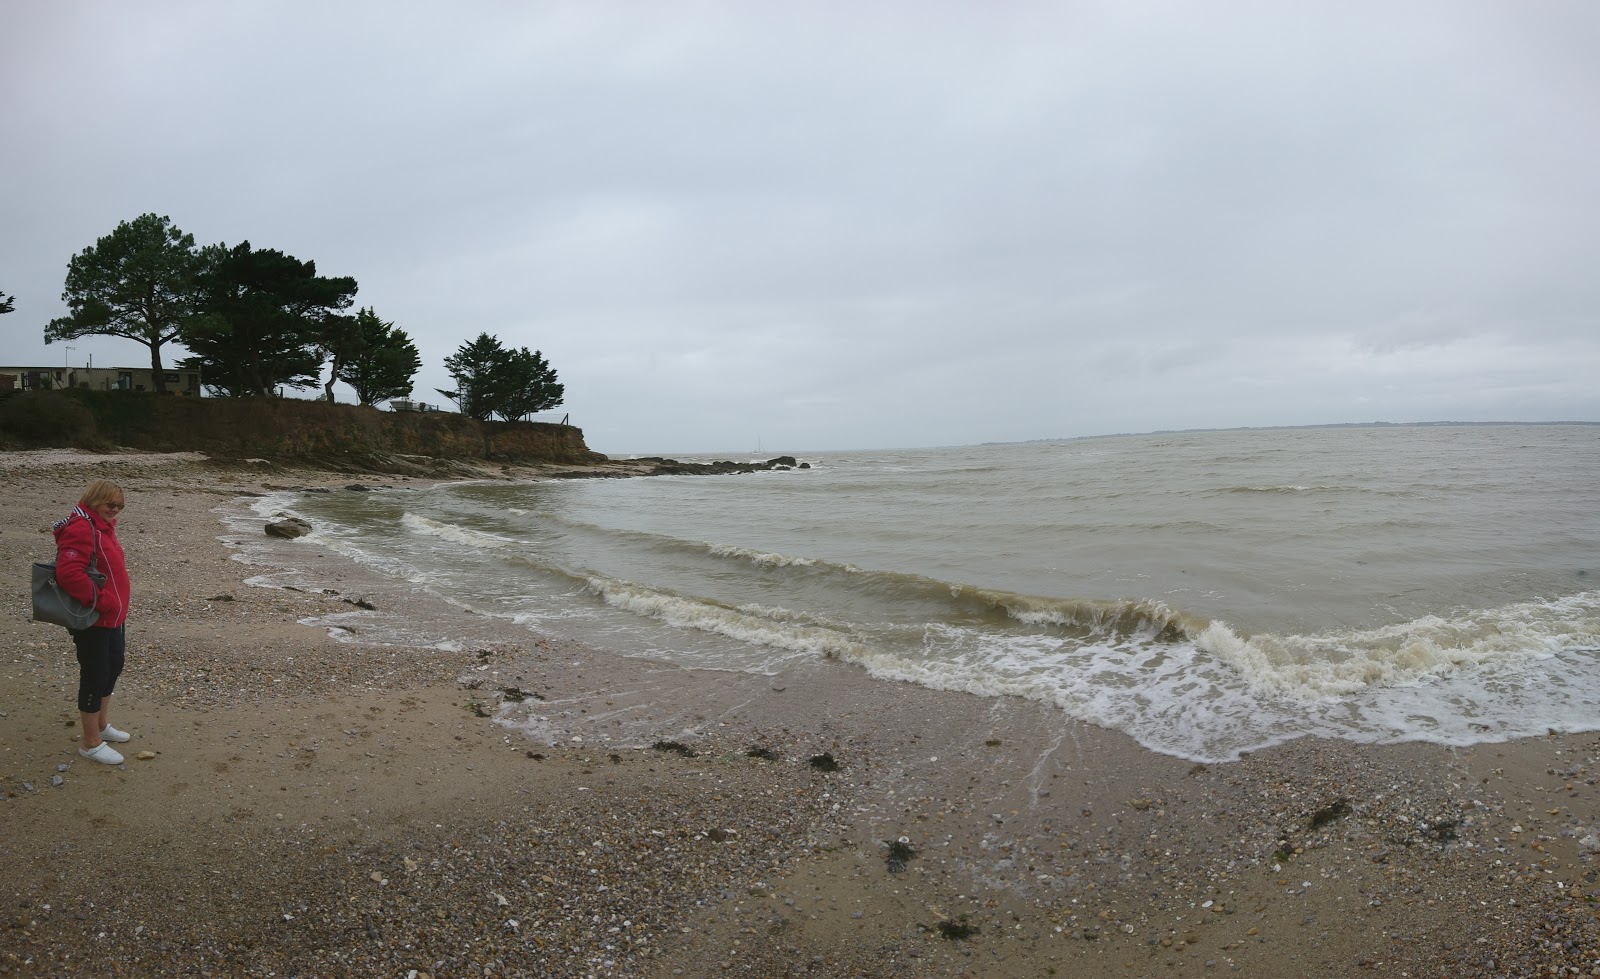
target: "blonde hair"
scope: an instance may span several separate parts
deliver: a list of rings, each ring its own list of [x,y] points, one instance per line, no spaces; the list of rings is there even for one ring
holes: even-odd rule
[[[102,504],[125,498],[124,493],[120,486],[108,480],[102,479],[93,480],[83,491],[78,502],[86,508],[92,509]]]

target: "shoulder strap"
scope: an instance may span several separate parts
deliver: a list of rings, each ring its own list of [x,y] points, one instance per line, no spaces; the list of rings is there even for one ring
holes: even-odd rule
[[[52,530],[58,530],[75,518],[83,518],[90,527],[93,540],[89,565],[89,570],[95,570],[100,549],[99,532],[91,515],[80,503],[74,506],[71,512],[66,516],[52,525]]]

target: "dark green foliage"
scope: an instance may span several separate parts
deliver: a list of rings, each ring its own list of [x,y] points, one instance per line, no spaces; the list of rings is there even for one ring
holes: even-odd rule
[[[530,351],[525,347],[515,351],[507,350],[505,359],[496,378],[496,401],[495,412],[507,421],[519,420],[529,415],[561,405],[565,387],[556,381],[556,374],[538,351]]]
[[[353,324],[354,333],[342,356],[336,352],[332,376],[354,387],[360,404],[369,405],[390,399],[408,397],[412,389],[412,379],[421,366],[420,353],[405,331],[395,328],[392,322],[380,320],[371,308],[362,308],[355,317],[340,317]],[[329,401],[331,397],[332,378],[329,382]]]
[[[483,332],[477,339],[461,346],[455,354],[445,358],[444,365],[456,383],[456,391],[438,390],[440,394],[457,402],[460,413],[481,421],[489,419],[494,410],[492,386],[495,370],[506,352],[498,340]]]
[[[215,245],[202,249],[201,302],[202,315],[189,323],[181,338],[194,354],[183,366],[200,368],[206,389],[227,396],[272,396],[280,386],[303,388],[318,382],[323,358],[323,343],[338,312],[350,306],[358,286],[352,277],[318,277],[314,261],[302,261],[273,249],[254,250],[248,241],[235,246]]]
[[[486,420],[497,414],[506,421],[520,420],[530,414],[559,406],[564,395],[564,386],[557,381],[557,375],[538,351],[506,349],[496,337],[483,332],[478,338],[461,346],[455,354],[445,359],[444,364],[457,384],[454,391],[439,390],[440,394],[455,401],[462,413],[479,420]]]
[[[9,296],[0,291],[0,314],[10,313],[14,311],[14,296]]]
[[[351,358],[358,355],[362,347],[362,337],[357,317],[334,314],[325,318],[318,340],[319,353],[330,361],[327,379],[324,385],[324,399],[335,403],[334,387],[342,370]],[[363,308],[363,314],[370,311]]]
[[[170,218],[149,213],[119,224],[114,231],[70,259],[62,300],[68,304],[69,315],[51,321],[43,330],[46,343],[92,335],[114,336],[132,340],[149,347],[156,392],[166,393],[161,346],[177,338],[196,313],[196,281],[200,261],[192,236],[171,225]]]

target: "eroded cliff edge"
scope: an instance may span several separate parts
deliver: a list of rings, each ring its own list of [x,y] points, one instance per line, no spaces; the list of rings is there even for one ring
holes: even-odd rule
[[[337,471],[459,476],[491,475],[497,470],[536,467],[551,478],[717,474],[808,467],[788,455],[757,463],[685,463],[660,458],[613,460],[588,448],[580,427],[537,422],[484,422],[449,412],[391,412],[363,406],[284,398],[194,398],[141,393],[71,390],[17,393],[0,400],[0,451],[59,448],[93,451],[200,452],[220,460],[269,460]]]

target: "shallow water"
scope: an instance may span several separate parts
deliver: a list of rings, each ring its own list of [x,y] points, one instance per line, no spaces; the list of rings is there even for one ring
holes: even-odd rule
[[[1547,731],[1600,729],[1600,587],[1592,575],[1600,543],[1600,426],[1397,426],[1186,433],[936,449],[801,455],[813,468],[738,476],[454,484],[426,490],[296,495],[258,500],[258,511],[293,510],[317,525],[315,540],[386,575],[470,609],[538,630],[691,667],[773,672],[823,656],[889,681],[1044,701],[1076,717],[1122,730],[1159,752],[1212,761],[1309,733],[1372,742],[1423,739],[1459,745]]]

